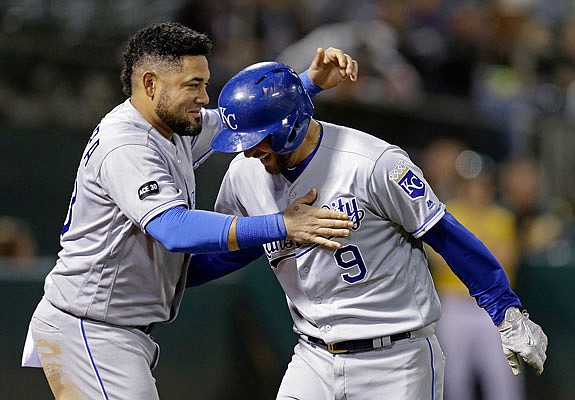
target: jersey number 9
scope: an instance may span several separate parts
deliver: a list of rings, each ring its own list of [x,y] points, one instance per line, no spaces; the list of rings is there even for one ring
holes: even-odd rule
[[[367,269],[359,249],[356,245],[349,244],[335,251],[334,256],[336,262],[339,267],[345,270],[351,270],[341,275],[341,276],[344,281],[349,284],[353,284],[362,281],[367,276]]]

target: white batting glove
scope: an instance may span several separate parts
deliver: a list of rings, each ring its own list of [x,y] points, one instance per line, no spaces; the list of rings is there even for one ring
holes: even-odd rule
[[[518,375],[520,372],[519,356],[529,365],[534,368],[537,375],[542,374],[544,367],[544,363],[547,357],[546,352],[548,341],[547,337],[540,326],[530,320],[529,315],[526,311],[521,312],[517,307],[509,307],[505,313],[505,319],[498,326],[499,331],[501,336],[503,351],[512,369],[513,375]]]

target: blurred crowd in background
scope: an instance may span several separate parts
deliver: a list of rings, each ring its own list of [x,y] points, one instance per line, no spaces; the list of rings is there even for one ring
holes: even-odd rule
[[[216,104],[218,90],[228,77],[252,62],[273,59],[288,63],[299,71],[305,69],[316,47],[338,46],[354,56],[360,63],[360,79],[318,96],[315,102],[337,104],[344,110],[359,106],[377,118],[378,112],[427,115],[433,120],[454,122],[452,132],[428,133],[428,141],[411,138],[409,150],[445,202],[458,195],[459,181],[480,180],[488,163],[494,192],[492,197],[515,213],[523,255],[550,247],[564,246],[556,263],[574,256],[572,243],[575,188],[575,1],[571,0],[499,0],[483,1],[461,0],[231,0],[213,1],[175,0],[129,0],[118,2],[99,0],[4,0],[0,5],[0,122],[2,126],[58,130],[87,137],[102,115],[123,99],[118,78],[122,48],[128,36],[144,24],[155,21],[177,20],[209,35],[215,43],[210,65],[212,74],[211,107]],[[465,140],[464,128],[457,128],[457,122],[469,121],[496,134],[497,145],[486,144],[479,150]],[[476,152],[478,164],[471,157],[465,161],[474,165],[472,175],[457,168],[467,150]],[[386,138],[386,120],[381,118],[372,134]]]
[[[449,210],[487,244],[504,266],[513,285],[521,266],[575,267],[575,0],[320,0],[3,0],[0,4],[0,140],[6,130],[62,132],[85,141],[102,116],[123,99],[119,78],[122,49],[128,36],[147,23],[176,20],[209,35],[215,43],[211,61],[211,107],[216,106],[218,90],[235,72],[256,61],[279,60],[303,72],[317,47],[340,47],[359,61],[359,81],[349,82],[316,97],[316,111],[329,110],[349,127],[359,120],[371,128],[366,131],[407,149]],[[26,210],[5,210],[0,203],[0,264],[23,270],[33,268],[35,256],[49,256],[48,269],[56,256],[57,248],[44,255],[34,228],[38,221],[25,219]],[[428,251],[447,317],[458,305],[448,299],[470,299],[462,286],[453,282],[440,258]],[[9,145],[0,146],[0,178],[9,182],[10,170],[7,160]],[[475,374],[497,370],[484,366],[471,373]],[[469,377],[447,377],[447,385]],[[57,245],[58,228],[54,226],[51,240]],[[417,127],[402,130],[404,119]],[[53,210],[64,219],[65,209]],[[459,368],[448,373],[466,373]],[[205,168],[198,175],[210,175]],[[451,339],[445,342],[449,354]],[[525,394],[518,390],[517,400]]]

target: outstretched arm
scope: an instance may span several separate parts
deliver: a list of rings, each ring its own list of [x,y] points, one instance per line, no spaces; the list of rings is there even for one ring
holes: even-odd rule
[[[332,249],[340,248],[341,244],[329,238],[345,237],[349,235],[349,230],[353,225],[346,213],[311,206],[317,196],[317,191],[313,188],[308,194],[295,200],[281,213],[248,217],[239,217],[201,210],[189,210],[182,206],[174,207],[165,211],[150,221],[145,228],[148,233],[170,251],[192,253],[215,253],[248,248],[279,240],[289,239],[302,243],[316,244]]]
[[[521,307],[521,302],[515,293],[511,290],[509,281],[503,269],[495,257],[477,237],[461,224],[447,211],[444,216],[422,237],[423,241],[428,244],[439,254],[443,257],[451,269],[465,285],[480,307],[484,308],[490,316],[494,324],[498,325],[503,320],[506,309],[512,306]]]
[[[527,313],[518,311],[521,304],[515,293],[511,289],[507,277],[502,267],[493,255],[478,238],[456,220],[450,213],[446,212],[442,219],[422,237],[423,241],[428,244],[443,257],[449,266],[469,290],[470,294],[477,300],[478,305],[485,309],[499,329],[501,336],[503,351],[515,375],[519,374],[519,357],[535,369],[537,374],[541,374],[546,357],[547,338],[540,326],[531,321]]]

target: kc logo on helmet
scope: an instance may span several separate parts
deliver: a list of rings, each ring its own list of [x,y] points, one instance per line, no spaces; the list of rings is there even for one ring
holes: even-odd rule
[[[219,107],[220,112],[221,116],[225,123],[229,128],[233,130],[237,130],[238,128],[236,121],[236,118],[235,113],[225,114],[226,108],[224,107]]]

